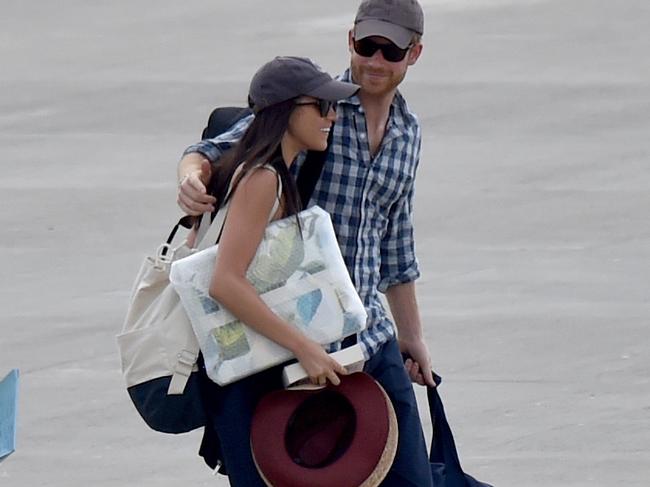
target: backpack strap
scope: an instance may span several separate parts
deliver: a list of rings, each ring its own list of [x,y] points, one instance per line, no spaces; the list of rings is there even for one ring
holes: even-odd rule
[[[232,177],[228,191],[224,200],[224,205],[218,211],[210,224],[211,212],[206,212],[202,215],[199,229],[197,232],[197,241],[196,246],[200,251],[215,244],[220,238],[228,211],[230,197],[233,190],[233,185],[242,166],[240,165],[235,172]],[[277,181],[277,195],[267,221],[270,222],[278,209],[281,201],[283,187],[281,179],[274,168],[269,165],[264,165],[263,168],[271,171],[276,175]],[[202,234],[202,227],[207,227]]]
[[[268,218],[268,223],[270,223],[273,217],[277,211],[281,203],[283,186],[281,178],[276,169],[267,163],[266,165],[260,166],[272,172],[276,175],[277,183],[277,191],[276,198]]]
[[[178,395],[183,394],[188,381],[191,374],[195,369],[198,357],[200,351],[195,339],[190,339],[188,336],[188,342],[183,350],[177,355],[177,359],[167,392],[168,395]]]

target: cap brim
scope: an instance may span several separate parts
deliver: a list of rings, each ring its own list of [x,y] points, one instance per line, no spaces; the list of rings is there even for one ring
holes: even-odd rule
[[[354,39],[359,40],[367,37],[376,36],[383,37],[389,40],[399,47],[403,49],[407,48],[413,39],[415,32],[395,24],[380,20],[372,19],[359,21],[355,26],[354,31]]]
[[[330,101],[336,101],[348,98],[354,95],[358,91],[360,87],[356,84],[335,80],[331,80],[317,87],[305,94],[320,99]]]

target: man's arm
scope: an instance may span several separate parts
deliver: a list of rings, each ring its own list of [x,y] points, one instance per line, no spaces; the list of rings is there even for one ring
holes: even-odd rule
[[[412,218],[414,195],[414,182],[420,154],[421,141],[419,127],[414,142],[416,149],[410,170],[410,183],[390,210],[386,232],[381,241],[381,278],[378,289],[385,293],[398,331],[398,339],[401,352],[411,357],[405,361],[405,366],[412,381],[422,385],[435,386],[431,370],[431,361],[429,349],[424,339],[414,282],[420,275],[415,254],[415,244]]]
[[[194,216],[200,215],[208,211],[212,212],[215,210],[216,198],[208,194],[206,189],[211,175],[211,168],[209,160],[201,154],[197,152],[192,152],[183,156],[178,165],[178,175],[179,187],[177,197],[177,203],[184,213]]]
[[[207,194],[207,188],[211,175],[211,162],[216,162],[223,153],[239,140],[252,121],[254,116],[250,115],[240,120],[227,131],[213,139],[204,140],[187,148],[184,153],[178,165],[177,175],[178,181],[178,188],[177,202],[180,208],[188,215],[196,216],[208,211],[213,211],[217,200],[212,196]]]
[[[398,339],[401,351],[411,357],[404,363],[411,380],[421,385],[435,386],[431,370],[431,361],[429,349],[424,339],[422,327],[416,296],[414,281],[390,286],[386,291],[386,295],[398,332]]]
[[[391,215],[387,233],[382,241],[382,249],[381,280],[378,288],[385,293],[398,333],[398,339],[401,351],[412,358],[405,361],[405,366],[412,381],[422,385],[436,386],[432,376],[430,352],[424,340],[423,331],[415,290],[415,280],[420,276],[415,255],[413,231],[411,219],[411,193]]]

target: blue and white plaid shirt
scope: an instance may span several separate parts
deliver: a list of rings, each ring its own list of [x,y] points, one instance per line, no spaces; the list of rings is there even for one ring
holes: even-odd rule
[[[365,114],[357,96],[339,102],[332,140],[320,178],[309,203],[318,205],[330,213],[342,253],[350,274],[368,313],[368,328],[359,334],[359,342],[367,359],[379,350],[382,344],[395,336],[395,329],[378,295],[392,285],[414,281],[420,276],[415,254],[412,218],[414,183],[421,147],[421,131],[415,115],[410,112],[404,99],[398,91],[393,101],[383,140],[374,158],[370,154]],[[229,131],[213,139],[203,141],[189,147],[184,153],[199,152],[213,162],[241,136],[252,120],[252,115],[235,124]],[[303,161],[303,156],[291,168],[297,173]],[[350,73],[348,69],[339,79],[350,82]],[[341,344],[333,344],[329,350],[339,348]]]

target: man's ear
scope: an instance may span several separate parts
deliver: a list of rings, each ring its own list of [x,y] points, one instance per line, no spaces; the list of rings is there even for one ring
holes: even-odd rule
[[[408,64],[409,66],[414,65],[420,56],[423,48],[423,44],[419,43],[413,46],[409,51],[408,56]]]
[[[353,35],[353,29],[350,29],[348,32],[348,47],[351,54],[353,51],[353,43],[354,39]]]

